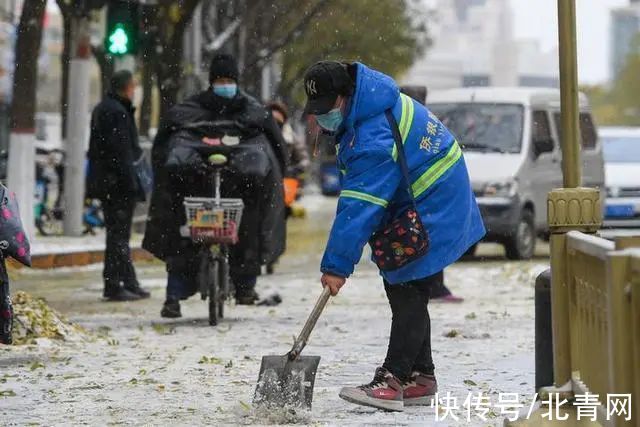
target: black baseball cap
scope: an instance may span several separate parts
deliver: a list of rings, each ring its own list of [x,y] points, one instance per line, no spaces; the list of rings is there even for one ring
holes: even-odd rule
[[[348,70],[348,65],[344,63],[335,61],[322,61],[316,63],[307,70],[304,77],[304,87],[307,98],[307,101],[304,112],[308,114],[325,114],[334,107],[336,100],[339,95],[352,95],[354,90],[354,83]]]

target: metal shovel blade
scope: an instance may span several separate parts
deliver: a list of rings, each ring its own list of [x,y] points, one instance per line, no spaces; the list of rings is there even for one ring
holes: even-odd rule
[[[296,407],[311,408],[315,379],[320,360],[320,356],[299,356],[293,361],[289,360],[288,354],[283,356],[263,356],[258,382],[254,397],[254,405]]]

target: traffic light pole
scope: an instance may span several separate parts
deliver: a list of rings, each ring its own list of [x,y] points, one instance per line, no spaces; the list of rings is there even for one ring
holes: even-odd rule
[[[85,187],[85,152],[89,134],[90,56],[91,52],[90,41],[89,17],[83,14],[72,18],[72,56],[69,69],[69,84],[67,132],[66,147],[66,163],[64,181],[64,204],[65,208],[64,225],[64,234],[68,236],[81,236],[83,229],[83,218]]]
[[[135,55],[123,55],[122,56],[118,56],[114,58],[114,71],[127,70],[133,72],[135,71]]]

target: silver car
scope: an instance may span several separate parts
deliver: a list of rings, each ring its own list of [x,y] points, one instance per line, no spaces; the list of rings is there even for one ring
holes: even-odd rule
[[[599,135],[603,146],[605,165],[606,187],[607,192],[604,223],[605,227],[640,227],[640,127],[600,127]]]

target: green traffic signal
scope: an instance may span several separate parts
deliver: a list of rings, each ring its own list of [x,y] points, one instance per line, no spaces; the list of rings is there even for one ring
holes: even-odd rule
[[[137,54],[140,22],[140,18],[139,11],[140,5],[137,1],[131,0],[109,0],[108,4],[105,34],[103,41],[104,51],[113,56],[132,55]]]
[[[109,53],[116,55],[123,55],[128,53],[129,49],[129,38],[123,24],[117,24],[108,38],[109,43],[108,48]]]

